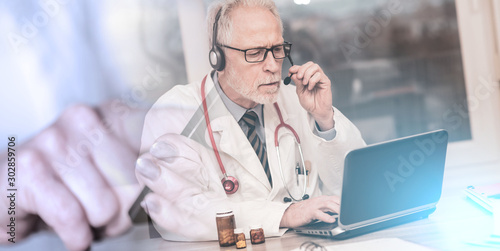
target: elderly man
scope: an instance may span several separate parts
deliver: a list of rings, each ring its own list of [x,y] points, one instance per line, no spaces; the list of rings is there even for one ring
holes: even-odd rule
[[[291,67],[288,72],[296,86],[285,86],[281,80],[282,61],[289,56],[291,45],[284,41],[282,23],[273,0],[224,0],[212,5],[208,14],[209,40],[212,48],[209,57],[214,69],[202,81],[183,86],[176,86],[157,101],[146,117],[143,133],[141,151],[145,152],[139,160],[136,168],[139,180],[153,191],[145,199],[141,205],[147,210],[163,238],[173,240],[217,240],[215,213],[230,210],[234,212],[237,228],[247,228],[253,225],[262,225],[266,236],[280,236],[290,227],[302,226],[314,220],[334,222],[336,218],[328,213],[339,211],[339,193],[345,155],[349,150],[366,145],[357,128],[332,105],[331,81],[317,64],[311,62]],[[294,143],[300,138],[301,150]]]

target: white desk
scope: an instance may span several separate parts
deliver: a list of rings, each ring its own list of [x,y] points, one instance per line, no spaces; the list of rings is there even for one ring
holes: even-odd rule
[[[398,238],[425,246],[441,250],[494,250],[490,248],[478,247],[466,243],[469,241],[486,238],[493,230],[492,215],[476,206],[464,196],[463,189],[470,185],[488,184],[500,181],[500,163],[491,163],[473,167],[462,167],[446,168],[442,196],[435,212],[427,219],[409,223],[342,241],[299,235],[289,231],[282,238],[267,238],[264,244],[253,245],[247,240],[247,248],[241,250],[291,250],[297,248],[304,242],[310,240],[323,245],[332,245],[390,237]],[[147,224],[135,226],[123,236],[94,243],[91,250],[182,250],[237,250],[235,246],[224,248],[220,248],[217,241],[207,242],[170,242],[159,238],[149,239]],[[13,246],[8,247],[2,246],[0,250],[65,250],[61,241],[53,233],[43,232],[31,236],[29,239]]]

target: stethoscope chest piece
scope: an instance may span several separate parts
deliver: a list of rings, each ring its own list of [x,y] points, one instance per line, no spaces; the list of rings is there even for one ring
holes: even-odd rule
[[[230,176],[226,176],[228,177],[224,177],[221,181],[226,194],[231,194],[235,193],[238,189],[239,188],[239,184],[238,180],[234,177]]]

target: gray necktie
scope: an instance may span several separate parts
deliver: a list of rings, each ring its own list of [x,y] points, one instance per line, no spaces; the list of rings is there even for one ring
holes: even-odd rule
[[[244,115],[241,120],[247,125],[249,129],[246,135],[249,141],[256,153],[263,167],[266,174],[272,187],[272,181],[271,174],[269,168],[266,149],[265,144],[262,143],[256,132],[257,115],[254,111],[247,111]]]

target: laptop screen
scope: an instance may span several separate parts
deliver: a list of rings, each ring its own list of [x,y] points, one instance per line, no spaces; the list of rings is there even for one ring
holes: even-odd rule
[[[431,132],[390,141],[369,146],[351,151],[346,157],[344,171],[341,204],[340,223],[344,226],[368,221],[435,203],[439,200],[441,194],[448,135],[443,129]]]

